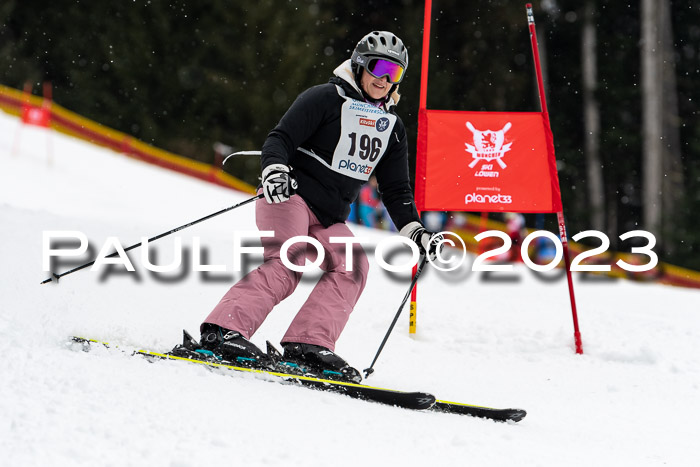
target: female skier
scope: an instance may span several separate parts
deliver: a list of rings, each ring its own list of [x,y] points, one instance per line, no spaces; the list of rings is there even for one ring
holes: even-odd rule
[[[414,240],[421,253],[435,259],[440,239],[424,228],[418,216],[410,184],[405,126],[394,111],[399,99],[397,90],[408,64],[408,53],[402,41],[391,32],[374,31],[361,38],[349,59],[336,68],[328,83],[313,87],[300,94],[264,142],[261,159],[263,199],[256,201],[256,224],[261,231],[274,231],[274,237],[262,237],[264,263],[239,281],[228,291],[201,326],[201,345],[227,361],[267,362],[268,356],[249,341],[274,307],[294,291],[302,275],[286,267],[280,259],[280,247],[287,239],[297,236],[310,236],[324,247],[323,275],[295,317],[281,341],[285,360],[350,381],[361,382],[361,374],[335,353],[335,344],[365,286],[369,263],[361,248],[353,249],[353,265],[346,265],[346,244],[331,242],[331,237],[354,237],[345,223],[353,201],[370,175],[375,175],[382,199],[400,234]],[[286,254],[292,263],[303,266],[309,254],[305,243],[295,243]]]

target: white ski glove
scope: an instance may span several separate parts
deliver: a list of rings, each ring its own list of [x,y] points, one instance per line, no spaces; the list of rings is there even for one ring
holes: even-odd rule
[[[262,187],[265,198],[269,204],[277,203],[281,203],[289,200],[296,191],[298,185],[296,180],[290,172],[290,167],[282,164],[271,164],[264,169],[262,173]]]
[[[426,255],[430,261],[434,261],[437,257],[438,253],[442,250],[444,241],[443,235],[434,233],[427,230],[418,221],[413,221],[402,228],[399,234],[412,240],[418,246],[420,255]]]

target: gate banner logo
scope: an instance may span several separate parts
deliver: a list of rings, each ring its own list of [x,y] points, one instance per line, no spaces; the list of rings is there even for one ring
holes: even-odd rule
[[[416,170],[416,200],[418,209],[425,211],[509,212],[558,212],[562,207],[552,139],[541,112],[474,112],[423,110],[419,135],[420,142]]]
[[[466,125],[473,134],[473,145],[466,143],[466,151],[472,154],[473,160],[468,166],[472,168],[481,160],[490,161],[495,159],[501,168],[505,168],[506,164],[502,160],[503,155],[510,150],[512,143],[508,143],[504,145],[505,134],[512,126],[509,121],[500,131],[493,131],[489,130],[481,131],[476,129],[471,122],[467,121]]]

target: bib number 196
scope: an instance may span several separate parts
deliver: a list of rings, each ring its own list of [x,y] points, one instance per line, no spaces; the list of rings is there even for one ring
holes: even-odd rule
[[[357,155],[363,160],[369,159],[370,162],[374,162],[379,156],[381,154],[382,142],[379,138],[372,138],[366,134],[361,134],[359,140],[359,152],[357,149],[357,133],[353,132],[348,135],[351,141],[351,145],[348,154],[350,156],[354,156],[357,151]]]

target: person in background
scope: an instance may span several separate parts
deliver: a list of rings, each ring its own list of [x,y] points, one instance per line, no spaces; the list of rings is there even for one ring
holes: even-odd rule
[[[377,190],[377,184],[376,177],[370,177],[369,181],[361,188],[358,198],[358,205],[359,223],[368,227],[375,227],[378,225],[378,221],[382,218],[382,212],[384,208]]]
[[[511,240],[510,261],[516,262],[521,261],[520,247],[524,238],[527,234],[527,231],[525,227],[525,217],[519,213],[508,212],[504,214],[504,217],[506,225],[506,230]]]

